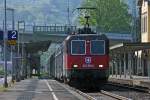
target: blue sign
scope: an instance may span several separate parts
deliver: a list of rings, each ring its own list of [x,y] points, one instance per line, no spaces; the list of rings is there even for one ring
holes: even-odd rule
[[[0,31],[0,41],[2,41],[4,37],[4,32],[2,31]]]
[[[88,64],[92,63],[91,62],[91,57],[86,57],[85,59],[85,63]]]
[[[8,31],[8,40],[17,40],[18,38],[18,31],[14,30],[10,30],[12,31]]]

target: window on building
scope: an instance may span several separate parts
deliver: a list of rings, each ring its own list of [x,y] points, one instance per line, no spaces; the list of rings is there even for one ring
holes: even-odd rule
[[[147,16],[145,16],[145,32],[147,32],[147,23],[148,19],[147,21]]]
[[[141,33],[143,33],[143,17],[141,17]]]
[[[143,22],[144,27],[142,28],[144,28],[143,32],[145,33],[145,15],[144,18],[144,24]]]
[[[148,26],[147,25],[148,21],[147,23],[148,20],[147,15],[143,15],[143,17],[141,19],[141,31],[142,33],[146,33],[147,31]]]

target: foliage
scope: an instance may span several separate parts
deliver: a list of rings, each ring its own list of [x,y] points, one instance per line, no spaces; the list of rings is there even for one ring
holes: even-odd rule
[[[48,72],[42,72],[41,75],[44,76],[48,76]]]
[[[48,73],[46,72],[42,72],[39,77],[39,79],[48,79],[49,77]]]
[[[119,1],[121,0],[85,0],[82,5],[84,7],[96,7],[96,10],[94,11],[89,11],[90,15],[91,15],[90,24],[94,25],[98,25],[97,26],[99,30],[99,31],[104,32],[118,32],[123,33],[130,32],[131,20],[131,15],[129,15],[128,10],[128,6],[122,2]],[[80,23],[83,24],[84,24],[85,21],[83,17],[82,19],[80,15]]]
[[[4,70],[2,69],[0,69],[0,75],[4,75]]]

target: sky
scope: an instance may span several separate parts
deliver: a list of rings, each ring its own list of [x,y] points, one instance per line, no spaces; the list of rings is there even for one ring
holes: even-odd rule
[[[10,8],[14,8],[15,10],[15,20],[24,20],[28,23],[39,23],[57,24],[67,24],[68,20],[67,16],[68,16],[67,8],[68,0],[7,0],[7,7]],[[70,0],[70,19],[73,19],[74,15],[72,12],[72,10],[80,6],[82,0]],[[0,0],[0,18],[3,19],[4,17],[4,10],[3,12],[4,4],[4,0]],[[9,17],[7,19],[11,21],[11,13],[10,11],[7,13]],[[1,21],[0,23],[2,23]]]

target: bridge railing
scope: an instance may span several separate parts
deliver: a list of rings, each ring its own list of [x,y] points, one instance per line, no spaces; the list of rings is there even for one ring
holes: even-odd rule
[[[77,30],[77,26],[67,26],[63,25],[65,26],[61,25],[49,25],[45,26],[47,25],[43,26],[45,25],[41,26],[37,26],[33,24],[26,24],[25,27],[25,31],[24,33],[28,34],[37,33],[42,34],[40,33],[51,34],[67,34],[69,32],[73,32]],[[116,39],[130,40],[134,39],[132,37],[132,34],[128,33],[124,34],[119,33],[121,34],[117,33],[104,33],[109,37],[107,38]],[[7,29],[10,30],[12,29],[12,25],[11,22],[8,22],[7,25]],[[3,30],[4,27],[2,22],[0,22],[0,30]],[[18,29],[18,23],[15,24],[15,29]]]
[[[118,33],[105,33],[108,38],[115,39],[125,40],[129,40],[132,41],[133,37],[132,39],[132,34],[128,33],[124,34]]]
[[[26,24],[24,28],[25,28],[24,33],[31,33],[29,34],[33,33],[33,26],[35,25],[31,24]],[[12,23],[11,22],[7,22],[7,30],[12,30]],[[4,30],[4,25],[1,21],[0,24],[0,30]],[[15,27],[14,25],[15,30],[18,30],[18,23],[15,23]]]
[[[75,26],[33,26],[33,32],[63,32],[74,31],[78,28]]]
[[[51,33],[50,32],[55,33],[59,32],[58,33],[60,32],[61,33],[71,32],[76,31],[77,27],[75,26],[67,26],[63,25],[65,26],[61,25],[53,25],[43,26],[39,26],[32,24],[25,24],[25,33],[37,33],[35,32],[39,33],[46,32],[47,34],[47,32]],[[10,30],[12,30],[12,24],[10,21],[7,25],[7,29]],[[4,28],[3,24],[4,23],[0,22],[0,30],[3,30]],[[14,28],[18,30],[18,23],[16,23],[14,27],[16,27]]]

